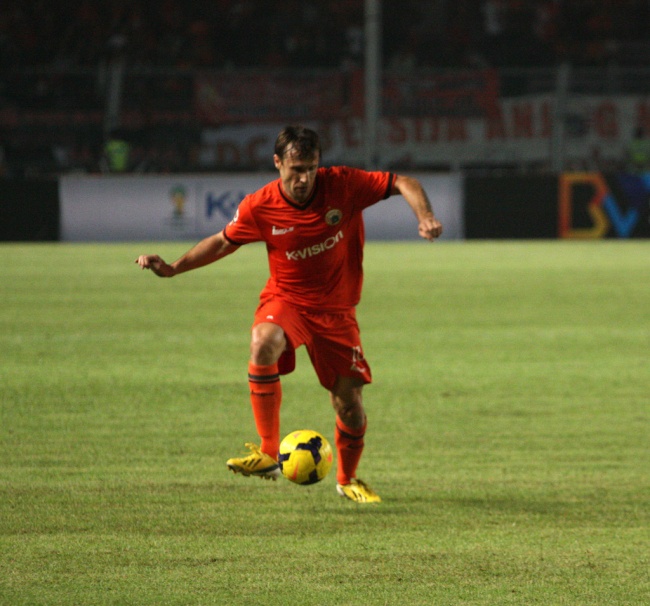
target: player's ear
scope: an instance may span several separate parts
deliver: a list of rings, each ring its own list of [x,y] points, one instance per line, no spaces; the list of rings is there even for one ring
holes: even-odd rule
[[[275,153],[273,157],[275,168],[279,170],[281,166],[282,162],[282,159],[276,154]]]

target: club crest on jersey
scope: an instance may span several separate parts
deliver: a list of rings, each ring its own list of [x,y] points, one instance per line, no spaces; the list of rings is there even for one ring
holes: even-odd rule
[[[326,213],[325,218],[326,223],[331,226],[337,225],[341,221],[342,217],[342,211],[338,209],[331,209]]]

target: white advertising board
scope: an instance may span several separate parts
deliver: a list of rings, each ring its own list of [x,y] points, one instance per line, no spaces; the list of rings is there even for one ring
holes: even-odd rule
[[[278,177],[276,173],[249,173],[243,174],[149,176],[145,175],[105,176],[69,175],[60,179],[61,239],[68,241],[197,240],[219,231],[231,220],[242,197]],[[416,175],[427,191],[437,216],[444,223],[444,239],[458,239],[463,237],[462,186],[460,175]],[[367,239],[417,239],[417,223],[407,203],[400,196],[394,196],[368,209],[365,214]]]

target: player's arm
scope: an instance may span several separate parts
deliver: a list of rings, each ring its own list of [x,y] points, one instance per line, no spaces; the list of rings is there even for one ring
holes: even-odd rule
[[[222,231],[201,241],[182,256],[171,264],[166,263],[159,255],[141,255],[134,261],[143,269],[148,269],[160,277],[171,277],[210,264],[232,253],[239,248],[227,240]]]
[[[399,194],[403,196],[413,211],[418,221],[418,230],[420,236],[430,241],[440,236],[442,232],[442,224],[436,218],[427,195],[419,180],[412,177],[401,175],[395,175],[391,194]]]

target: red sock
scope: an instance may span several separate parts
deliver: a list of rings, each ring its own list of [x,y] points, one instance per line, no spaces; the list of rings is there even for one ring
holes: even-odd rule
[[[256,365],[249,361],[248,373],[251,403],[256,427],[261,440],[260,449],[277,460],[280,438],[280,410],[282,393],[277,363],[269,366]]]
[[[338,458],[337,482],[342,485],[349,484],[351,479],[355,477],[356,470],[364,448],[364,438],[366,427],[366,423],[360,428],[351,428],[345,425],[337,415],[336,421],[335,436],[335,441]]]

